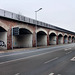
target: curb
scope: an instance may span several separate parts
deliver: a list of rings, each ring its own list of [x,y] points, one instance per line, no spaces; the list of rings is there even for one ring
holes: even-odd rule
[[[33,50],[37,49],[46,48],[58,46],[65,45],[65,44],[61,44],[59,45],[52,45],[46,46],[42,46],[35,48],[37,47],[25,48],[14,49],[12,50],[13,49],[7,50],[1,50],[0,53],[4,53],[11,52],[22,51],[29,50]],[[68,44],[66,44],[66,45],[67,45]]]

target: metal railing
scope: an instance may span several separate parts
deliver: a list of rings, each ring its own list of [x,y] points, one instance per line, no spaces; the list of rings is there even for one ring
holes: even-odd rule
[[[50,24],[39,21],[38,21],[34,19],[29,18],[19,14],[14,13],[4,10],[0,9],[0,17],[3,17],[15,20],[25,22],[26,23],[30,23],[31,24],[40,26],[48,28],[55,30],[56,30],[67,33],[72,34],[74,34],[75,36],[75,33],[68,30],[63,29]]]

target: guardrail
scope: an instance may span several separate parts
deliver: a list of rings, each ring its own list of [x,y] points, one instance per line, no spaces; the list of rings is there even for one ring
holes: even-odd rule
[[[33,19],[27,17],[14,13],[4,10],[0,9],[0,15],[1,17],[5,17],[11,19],[24,22],[26,23],[30,23],[31,24],[40,26],[52,29],[56,30],[67,33],[74,34],[75,36],[75,33],[61,28],[54,26],[50,24],[46,23]]]

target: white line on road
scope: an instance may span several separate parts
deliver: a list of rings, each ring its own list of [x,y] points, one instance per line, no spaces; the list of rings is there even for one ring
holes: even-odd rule
[[[28,53],[32,53],[41,51],[45,51],[45,49],[42,49],[40,50],[33,51],[25,52],[17,53],[5,55],[0,56],[0,57],[4,57],[9,56],[18,55]],[[62,49],[54,50],[56,51],[61,50],[65,49],[64,48]],[[45,48],[48,50],[50,49],[48,48]],[[50,52],[54,52],[54,51],[50,51]],[[54,48],[49,48],[51,49],[52,49]]]
[[[75,61],[75,57],[74,56],[71,60],[71,61]]]
[[[70,54],[72,51],[68,52],[65,54]]]
[[[20,59],[10,60],[10,61],[5,61],[5,62],[2,62],[0,63],[0,66],[1,64],[10,63],[10,62],[19,61],[19,60],[28,59],[28,58],[36,57],[36,56],[44,55],[44,54],[50,53],[51,51],[48,52],[45,52],[46,53],[38,54],[38,55],[32,55],[32,56],[24,57],[24,58],[19,58]],[[53,52],[53,51],[52,52]]]
[[[73,48],[68,48],[66,49],[64,50],[66,51],[71,50]]]
[[[54,75],[54,73],[50,73],[49,75]]]
[[[50,60],[45,62],[44,63],[46,64],[59,58],[60,57],[57,57]]]
[[[20,73],[16,73],[15,75],[20,75]]]
[[[28,59],[28,58],[36,57],[36,56],[44,55],[44,54],[47,54],[52,52],[58,51],[58,50],[63,50],[63,49],[54,50],[54,51],[48,51],[49,52],[41,53],[42,54],[32,55],[33,56],[23,57],[23,58],[17,58],[18,59],[8,60],[8,61],[2,62],[0,63],[0,66],[1,64],[10,63],[10,62],[19,61],[19,60]],[[11,55],[18,55],[18,54],[23,54],[23,53],[9,54],[9,55],[0,56],[0,57],[11,56]],[[38,51],[31,51],[31,52],[38,52]],[[30,53],[30,52],[26,52],[26,53]],[[24,52],[25,53],[25,52]]]
[[[51,47],[53,48],[48,48],[43,49],[39,50],[41,49],[32,51],[26,52],[24,52],[12,54],[4,55],[0,56],[1,57],[11,56],[16,55],[28,53],[31,53],[41,51],[45,51],[47,49],[47,50],[51,49],[55,49],[55,48],[55,47]],[[62,49],[55,50],[56,51],[65,49],[63,47]],[[56,46],[56,49],[58,48]],[[59,46],[59,48],[60,48],[60,47]],[[54,52],[54,51],[53,50],[53,52]]]

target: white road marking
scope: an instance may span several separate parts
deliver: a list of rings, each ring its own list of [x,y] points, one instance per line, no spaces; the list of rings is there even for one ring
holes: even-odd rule
[[[65,54],[69,54],[73,51],[70,51]]]
[[[71,50],[73,48],[68,48],[66,49],[64,50],[66,51]]]
[[[71,49],[73,48],[68,48]]]
[[[74,56],[71,60],[71,61],[75,61],[75,57]]]
[[[44,62],[46,64],[59,58],[57,57],[55,58],[54,58],[48,61]]]
[[[20,73],[16,73],[15,75],[20,75]]]
[[[44,49],[34,51],[36,50],[32,51],[26,52],[24,52],[12,54],[4,55],[0,56],[1,57],[11,56],[20,54],[31,53],[31,52],[34,53],[32,52],[44,51],[47,49],[48,51],[49,49],[50,48],[46,48]],[[56,51],[65,49],[63,48],[62,49],[54,50]],[[56,49],[53,47],[51,48],[50,49],[54,49],[52,48]],[[50,51],[53,52],[55,51]],[[56,48],[57,48],[57,47],[56,46]],[[59,48],[60,48],[60,47],[59,46]]]
[[[37,55],[32,55],[33,56],[23,57],[23,58],[19,58],[14,60],[6,61],[5,62],[2,62],[0,64],[10,63],[10,62],[19,61],[20,60],[31,58],[36,56],[44,55],[44,54],[51,53],[51,52],[54,52],[59,50],[63,50],[64,48],[63,49],[54,50],[54,51],[48,51],[49,52],[42,53]],[[37,52],[42,50],[37,50],[37,51],[24,52],[24,53],[16,53],[16,54],[3,55],[3,56],[0,56],[0,57],[13,56],[13,55],[18,55],[18,54],[25,54],[25,53]],[[42,51],[43,51],[43,50]]]
[[[54,73],[50,73],[49,75],[54,75]]]
[[[0,64],[10,63],[10,62],[19,61],[19,60],[28,59],[28,58],[36,57],[36,56],[44,55],[44,54],[50,53],[51,51],[50,52],[45,52],[46,53],[38,54],[38,55],[27,56],[29,57],[19,58],[20,59],[10,60],[10,61],[1,62]],[[53,51],[52,52],[53,52]]]
[[[46,49],[41,49],[43,50],[38,50],[34,51],[24,52],[12,54],[4,55],[0,56],[0,57],[4,57],[9,56],[18,55],[27,53],[31,53],[41,51],[45,51]],[[63,50],[65,48],[56,50],[54,51]],[[50,52],[55,52],[53,51],[49,51]],[[47,48],[47,50],[49,50],[49,48]],[[52,48],[50,48],[50,49],[54,49]]]
[[[68,49],[65,49],[66,52]]]
[[[57,74],[60,75],[62,74]]]

